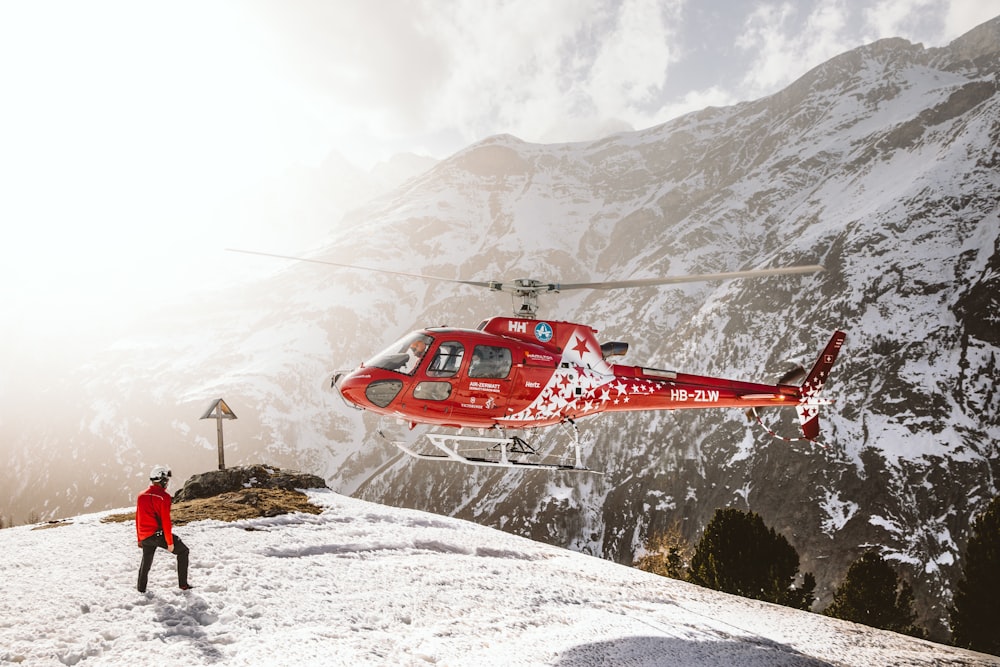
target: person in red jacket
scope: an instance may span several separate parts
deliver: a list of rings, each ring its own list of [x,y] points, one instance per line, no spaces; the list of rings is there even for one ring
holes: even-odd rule
[[[142,593],[146,590],[148,575],[157,548],[165,549],[177,556],[177,570],[179,587],[183,590],[191,589],[187,579],[189,559],[189,548],[173,533],[170,515],[171,497],[166,489],[172,473],[166,466],[154,466],[150,474],[151,486],[137,497],[136,512],[136,527],[138,543],[143,552],[138,577],[137,590]]]

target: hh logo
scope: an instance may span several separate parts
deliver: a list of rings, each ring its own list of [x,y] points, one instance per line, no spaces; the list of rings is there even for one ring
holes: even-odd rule
[[[524,334],[527,332],[527,326],[526,322],[522,321],[510,320],[508,326],[509,332]]]

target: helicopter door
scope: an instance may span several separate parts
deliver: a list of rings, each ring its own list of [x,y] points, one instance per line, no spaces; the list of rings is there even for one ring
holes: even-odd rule
[[[455,399],[455,388],[458,380],[457,376],[465,354],[464,346],[458,341],[443,341],[436,349],[423,375],[412,390],[412,397],[428,417],[432,415],[445,416],[452,412]]]
[[[490,345],[474,345],[465,380],[457,385],[457,397],[460,411],[470,416],[476,415],[493,418],[504,416],[510,392],[513,363],[511,350],[507,347]]]

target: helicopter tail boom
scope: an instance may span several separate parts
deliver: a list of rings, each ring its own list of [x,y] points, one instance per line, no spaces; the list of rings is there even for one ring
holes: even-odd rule
[[[842,331],[835,331],[827,345],[816,361],[799,390],[799,403],[796,407],[804,437],[809,440],[815,440],[819,434],[819,406],[828,402],[817,398],[830,374],[831,369],[846,338],[846,333]]]

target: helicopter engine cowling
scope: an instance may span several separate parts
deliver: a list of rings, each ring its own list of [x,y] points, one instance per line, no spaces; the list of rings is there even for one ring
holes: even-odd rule
[[[626,342],[611,341],[600,345],[601,352],[604,359],[615,356],[624,356],[627,352],[629,348],[629,344]]]

